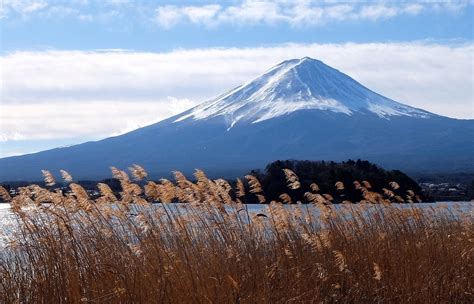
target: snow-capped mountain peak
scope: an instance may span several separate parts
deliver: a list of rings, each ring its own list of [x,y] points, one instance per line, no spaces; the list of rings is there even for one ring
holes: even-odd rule
[[[415,170],[447,172],[474,170],[473,149],[474,120],[453,119],[433,114],[398,103],[373,92],[346,75],[314,59],[303,58],[285,61],[267,71],[261,76],[217,98],[170,118],[125,134],[65,148],[48,150],[33,154],[0,159],[0,181],[17,180],[36,180],[41,177],[41,169],[48,168],[52,173],[63,169],[73,173],[76,179],[100,180],[109,176],[109,166],[125,167],[137,163],[151,169],[150,175],[154,178],[175,170],[191,173],[196,167],[220,176],[235,177],[279,159],[326,160],[367,159],[384,167],[411,171]]]
[[[351,115],[358,113],[372,113],[387,119],[391,116],[407,116],[427,118],[434,114],[399,103],[378,94],[368,89],[347,75],[325,64],[321,61],[307,57],[287,60],[270,69],[261,76],[226,93],[213,100],[204,103],[184,113],[174,121],[178,122],[188,119],[200,120],[223,116],[228,123],[229,129],[240,122],[255,123],[274,118],[300,110],[324,110]]]

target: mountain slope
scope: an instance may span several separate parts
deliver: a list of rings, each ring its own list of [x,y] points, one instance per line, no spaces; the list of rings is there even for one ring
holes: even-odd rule
[[[274,67],[258,78],[231,91],[215,99],[202,104],[185,114],[178,117],[175,122],[190,118],[201,120],[218,116],[226,116],[231,126],[239,122],[251,122],[255,123],[270,119],[299,110],[312,109],[324,110],[351,115],[358,112],[369,112],[374,113],[381,117],[398,116],[406,116],[426,118],[435,116],[428,112],[404,105],[391,100],[369,90],[348,76],[326,65],[318,60],[306,57],[285,61]]]
[[[49,169],[55,172],[62,168],[70,171],[75,178],[86,178],[93,179],[109,177],[109,165],[125,167],[135,163],[142,164],[155,176],[174,170],[189,172],[196,168],[203,168],[211,173],[228,175],[239,174],[249,169],[262,166],[276,159],[344,160],[350,158],[364,158],[389,168],[397,168],[410,171],[474,171],[474,121],[451,119],[398,103],[369,90],[348,76],[314,59],[303,58],[285,61],[254,80],[201,105],[163,121],[123,135],[94,142],[27,155],[0,159],[0,181],[11,180],[36,180],[41,178],[40,169]]]

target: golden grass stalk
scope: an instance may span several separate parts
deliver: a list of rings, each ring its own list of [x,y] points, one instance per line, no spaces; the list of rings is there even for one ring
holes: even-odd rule
[[[250,188],[250,192],[254,194],[263,192],[262,187],[259,181],[255,176],[251,175],[246,175],[245,177],[247,180],[249,184]]]
[[[310,186],[311,191],[314,192],[319,192],[320,190],[319,186],[317,186],[319,185],[315,183],[311,183]]]
[[[345,189],[344,184],[340,181],[339,181],[335,183],[335,186],[338,191],[341,191]]]
[[[41,170],[45,184],[50,187],[55,185],[55,179],[53,175],[52,175],[50,171],[46,170]]]
[[[62,177],[65,182],[70,183],[74,180],[73,179],[71,175],[66,171],[61,169],[60,172]]]
[[[133,167],[129,167],[129,171],[131,172],[134,179],[139,181],[144,179],[147,178],[148,174],[144,168],[136,164],[135,164],[131,166]]]
[[[19,189],[20,194],[10,199],[14,227],[0,237],[0,303],[282,303],[472,303],[473,219],[461,208],[445,206],[422,208],[416,204],[399,207],[396,195],[378,194],[365,184],[359,187],[365,197],[364,201],[335,206],[330,203],[330,197],[316,193],[314,187],[305,194],[305,204],[284,205],[275,201],[255,212],[241,205],[238,198],[233,199],[231,186],[223,179],[209,180],[201,170],[196,172],[197,184],[188,180],[181,174],[175,173],[176,183],[163,179],[158,183],[149,180],[144,187],[133,183],[117,168],[113,172],[125,188],[119,197],[105,184],[97,185],[102,197],[89,197],[85,189],[78,184],[70,183],[71,195],[33,185]],[[266,198],[257,179],[247,176],[251,192],[265,203]],[[291,200],[282,193],[280,200],[287,203]],[[0,194],[8,198],[6,189],[0,187]],[[188,203],[166,204],[179,201]]]
[[[382,277],[382,271],[380,267],[377,263],[374,262],[373,264],[374,276],[374,280],[380,281]]]
[[[243,183],[240,178],[237,178],[236,182],[236,186],[235,193],[236,197],[241,198],[245,196],[245,188]]]
[[[7,202],[11,201],[11,197],[8,191],[2,186],[0,186],[0,198],[3,198],[1,199]]]
[[[290,189],[296,190],[294,189],[299,189],[301,185],[298,177],[292,170],[288,169],[283,169],[287,183],[287,184]]]

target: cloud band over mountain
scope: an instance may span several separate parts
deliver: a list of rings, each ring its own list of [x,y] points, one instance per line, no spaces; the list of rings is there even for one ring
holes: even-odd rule
[[[234,87],[258,75],[262,71],[287,58],[309,56],[320,59],[339,69],[346,71],[358,81],[390,98],[439,114],[459,118],[473,118],[472,59],[474,48],[473,43],[441,44],[426,42],[399,43],[289,44],[250,48],[212,48],[180,50],[164,53],[139,52],[122,50],[14,52],[0,57],[2,83],[1,126],[0,140],[4,146],[1,156],[9,155],[8,143],[17,140],[30,140],[43,139],[54,140],[67,138],[94,139],[120,133],[161,120]]]

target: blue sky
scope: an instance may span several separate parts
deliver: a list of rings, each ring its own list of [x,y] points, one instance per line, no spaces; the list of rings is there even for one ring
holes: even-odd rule
[[[218,1],[174,1],[80,0],[58,1],[36,0],[2,0],[0,8],[1,43],[0,48],[1,87],[0,122],[0,157],[22,154],[116,135],[161,120],[226,91],[257,76],[270,67],[285,59],[307,56],[318,58],[348,74],[375,91],[401,102],[454,118],[473,118],[473,19],[474,6],[472,1]]]
[[[27,1],[3,0],[2,17],[2,53],[20,50],[67,49],[84,50],[107,49],[125,49],[160,52],[181,48],[226,47],[248,47],[288,42],[311,43],[369,42],[390,41],[472,39],[473,4],[468,1],[429,1],[424,2],[408,1],[245,1],[177,1],[77,0],[57,1],[35,0]]]

